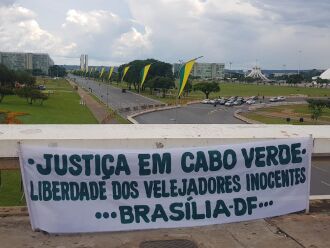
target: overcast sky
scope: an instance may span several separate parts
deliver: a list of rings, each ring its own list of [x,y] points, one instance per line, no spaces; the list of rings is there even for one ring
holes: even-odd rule
[[[297,69],[300,63],[301,68],[310,69],[315,68],[324,69],[330,67],[330,0],[324,0],[78,0],[58,0],[54,1],[40,0],[0,0],[0,51],[48,52],[57,64],[79,64],[79,56],[83,53],[88,53],[91,65],[118,65],[135,59],[156,58],[171,63],[189,59],[202,55],[201,62],[224,62],[228,69],[231,61],[233,69],[249,69],[257,63],[264,69]]]

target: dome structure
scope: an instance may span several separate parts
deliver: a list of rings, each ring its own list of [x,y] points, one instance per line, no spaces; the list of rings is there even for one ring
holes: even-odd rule
[[[246,76],[249,77],[257,79],[260,79],[264,81],[269,81],[269,79],[261,72],[261,68],[256,66],[254,67],[253,67],[252,71]]]
[[[325,79],[330,80],[330,67],[329,69],[322,73],[320,76],[321,79]]]

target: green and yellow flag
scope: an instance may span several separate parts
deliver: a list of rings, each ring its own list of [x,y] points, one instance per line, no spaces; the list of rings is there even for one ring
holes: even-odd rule
[[[108,80],[110,80],[112,74],[114,69],[114,66],[110,67],[109,71]]]
[[[149,64],[145,66],[141,71],[141,89],[145,81],[148,74],[149,70],[151,66],[151,64]]]
[[[102,67],[99,77],[101,78],[103,76],[105,69],[106,68]]]
[[[130,67],[131,66],[126,66],[123,71],[123,73],[121,81],[123,81],[124,78]]]
[[[179,90],[178,97],[180,97],[186,85],[187,81],[192,69],[194,64],[196,60],[197,59],[194,59],[187,62],[181,67],[180,72]]]

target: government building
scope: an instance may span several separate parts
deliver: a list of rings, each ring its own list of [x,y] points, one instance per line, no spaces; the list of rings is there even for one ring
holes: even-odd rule
[[[225,73],[225,64],[223,63],[195,63],[192,70],[190,75],[197,78],[206,79],[224,79]],[[173,70],[174,76],[178,76],[179,71],[181,67],[181,64],[177,63],[173,64]]]
[[[0,52],[0,63],[3,64],[12,70],[31,70],[40,69],[44,74],[48,74],[49,67],[54,65],[54,62],[47,53],[30,53],[8,52]]]

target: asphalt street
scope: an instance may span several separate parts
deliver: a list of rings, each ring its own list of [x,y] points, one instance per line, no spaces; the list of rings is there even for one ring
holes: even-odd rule
[[[142,115],[135,117],[138,122],[142,124],[243,124],[245,123],[237,119],[233,116],[235,111],[239,108],[235,107],[227,107],[219,105],[218,104],[216,108],[212,105],[206,104],[193,104],[178,108],[168,110],[158,111]]]
[[[311,183],[311,190],[310,194],[313,195],[330,195],[330,162],[329,158],[330,157],[322,159],[322,158],[315,160],[312,161]]]
[[[233,116],[235,111],[240,109],[244,111],[248,109],[249,105],[233,106],[229,107],[222,105],[218,105],[215,107],[211,104],[190,104],[192,105],[183,106],[179,108],[171,109],[167,110],[148,113],[134,117],[140,124],[246,124],[246,123],[237,119]],[[303,101],[303,98],[289,98],[285,101],[290,102]],[[269,103],[269,99],[265,99],[264,103]]]
[[[73,75],[69,75],[70,79],[72,79],[81,87],[97,96],[100,100],[106,104],[114,110],[118,110],[118,109],[130,107],[130,108],[138,106],[154,104],[160,104],[160,102],[131,92],[126,90],[126,93],[122,93],[121,89],[114,87],[110,85],[79,77]]]

